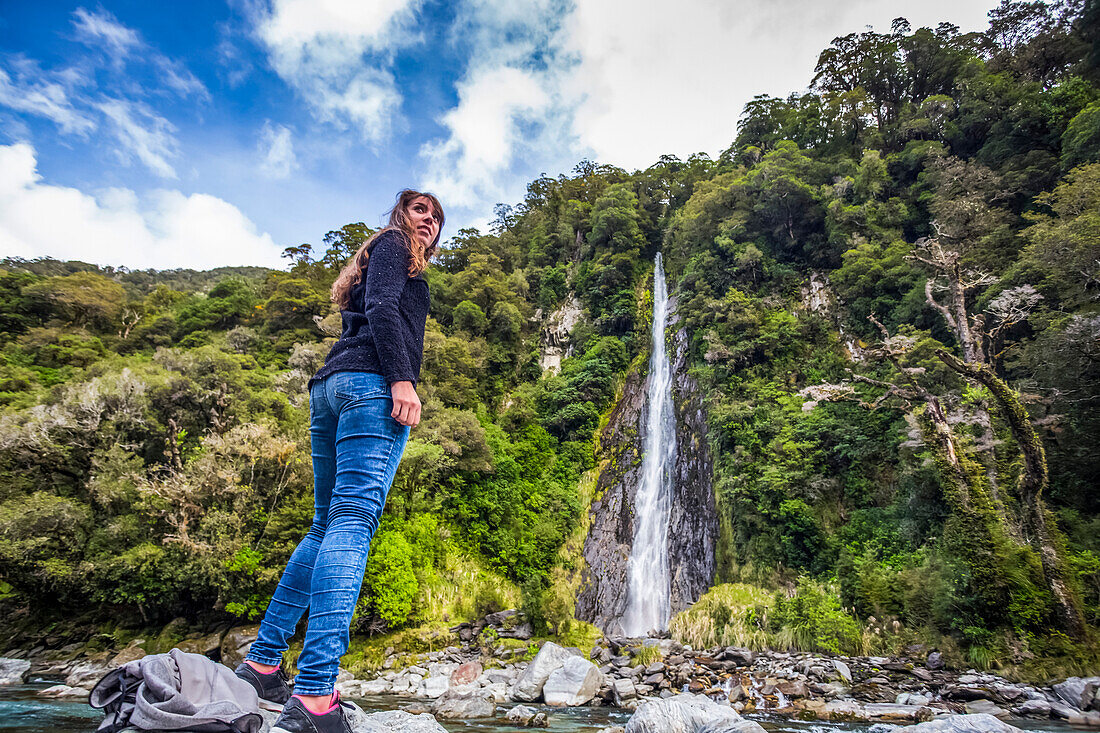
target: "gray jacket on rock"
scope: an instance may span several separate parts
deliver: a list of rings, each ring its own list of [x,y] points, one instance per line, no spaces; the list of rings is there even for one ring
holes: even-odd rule
[[[193,731],[197,733],[259,733],[263,725],[257,693],[251,685],[237,677],[232,670],[203,656],[174,649],[167,653],[152,655],[125,664],[108,673],[92,690],[89,703],[93,708],[102,709],[106,716],[97,733],[116,733],[128,727],[153,731]]]

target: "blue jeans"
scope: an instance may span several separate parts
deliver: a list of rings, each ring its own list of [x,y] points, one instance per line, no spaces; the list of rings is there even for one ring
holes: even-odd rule
[[[350,623],[360,592],[371,541],[411,430],[390,417],[393,406],[389,386],[381,375],[364,372],[337,372],[314,384],[310,391],[311,442],[314,476],[315,513],[310,530],[293,553],[263,618],[259,633],[248,654],[248,660],[277,666],[306,607],[310,610],[303,651],[297,662],[296,694],[325,695],[333,692],[340,658],[348,651]]]

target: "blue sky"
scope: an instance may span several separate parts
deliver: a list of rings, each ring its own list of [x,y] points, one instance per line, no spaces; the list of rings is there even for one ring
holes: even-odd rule
[[[445,238],[464,226],[486,226],[496,202],[519,202],[527,182],[539,175],[567,173],[584,157],[633,169],[646,167],[663,154],[717,153],[731,142],[741,108],[757,93],[785,95],[807,85],[818,53],[833,37],[905,16],[916,26],[951,21],[966,31],[984,29],[993,0],[677,0],[671,3],[648,0],[190,0],[185,2],[0,0],[0,256],[48,256],[135,268],[258,264],[282,268],[281,249],[305,242],[319,244],[325,232],[356,220],[376,226],[400,187],[428,188],[440,195],[448,214]]]

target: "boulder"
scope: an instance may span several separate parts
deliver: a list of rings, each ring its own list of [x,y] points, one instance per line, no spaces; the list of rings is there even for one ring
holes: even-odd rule
[[[484,691],[459,692],[455,690],[448,690],[439,697],[432,706],[432,713],[439,718],[450,719],[486,718],[494,716],[496,709],[496,704],[491,694]]]
[[[850,684],[853,680],[851,671],[848,665],[844,662],[840,660],[833,660],[834,667],[839,676],[846,682]]]
[[[622,707],[629,701],[637,698],[637,692],[633,680],[629,678],[615,678],[612,682],[611,687],[613,703],[617,706]]]
[[[863,710],[867,718],[875,722],[902,724],[933,719],[933,711],[929,708],[910,705],[887,703],[871,703],[863,706]]]
[[[232,628],[222,637],[220,646],[221,662],[227,666],[234,668],[243,661],[259,632],[259,624]]]
[[[534,701],[538,699],[547,680],[554,671],[563,666],[568,658],[576,654],[550,641],[544,643],[541,649],[516,681],[511,693],[513,699],[519,701]]]
[[[555,706],[580,706],[590,701],[598,692],[601,682],[601,676],[596,666],[582,657],[573,656],[566,659],[563,665],[550,674],[543,687],[543,698],[547,704]]]
[[[1060,683],[1053,685],[1053,691],[1061,700],[1073,707],[1083,710],[1087,709],[1092,703],[1097,689],[1100,685],[1100,677],[1081,678],[1077,677],[1071,677]]]
[[[483,666],[478,662],[475,661],[462,664],[453,671],[450,676],[450,683],[454,686],[468,684],[478,679],[483,672]]]
[[[721,706],[709,698],[685,693],[665,699],[647,701],[639,705],[625,727],[625,733],[700,733],[705,730],[709,733],[762,733],[763,729],[756,723],[742,719],[740,715],[730,707]]]
[[[906,733],[1020,733],[1020,729],[1000,720],[990,714],[968,714],[964,715],[951,715],[931,721],[920,723],[906,729]]]
[[[1009,711],[999,707],[991,700],[977,700],[965,703],[964,709],[967,714],[988,714],[1002,719],[1009,717]]]
[[[941,653],[937,651],[930,652],[926,659],[926,667],[930,670],[940,670],[944,668],[945,664]]]
[[[1051,718],[1051,706],[1050,702],[1044,699],[1029,699],[1013,709],[1014,714],[1024,717],[1029,717],[1043,719]]]
[[[84,688],[65,685],[55,685],[39,691],[37,695],[41,697],[54,698],[86,698],[90,695],[90,691]]]
[[[548,727],[549,723],[548,719],[545,713],[540,712],[521,704],[514,707],[505,715],[505,719],[511,724],[522,727]]]
[[[31,665],[30,661],[20,659],[4,658],[0,658],[0,685],[5,685],[22,684],[24,680],[24,676],[29,672]]]
[[[65,679],[65,684],[74,687],[81,687],[90,689],[112,669],[107,662],[96,660],[86,660],[73,665]]]
[[[145,643],[144,640],[139,639],[132,642],[110,660],[109,665],[112,668],[121,666],[131,661],[137,660],[147,656],[147,652],[141,645]]]
[[[419,694],[429,698],[438,698],[448,692],[451,686],[451,679],[448,677],[430,677],[423,680],[419,687]]]

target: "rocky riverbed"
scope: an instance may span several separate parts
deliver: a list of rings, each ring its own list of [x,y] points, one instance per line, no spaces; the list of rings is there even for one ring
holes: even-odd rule
[[[743,733],[760,733],[739,715],[766,713],[802,720],[911,724],[980,715],[1000,719],[1058,720],[1072,726],[1100,728],[1100,677],[1071,678],[1044,688],[1016,683],[986,672],[946,670],[939,653],[914,646],[902,657],[846,657],[804,653],[756,652],[734,646],[696,650],[666,638],[605,637],[589,650],[564,647],[549,641],[527,646],[501,644],[500,639],[530,640],[532,630],[515,611],[506,611],[450,629],[459,642],[440,650],[418,654],[405,654],[389,649],[379,672],[362,680],[342,670],[337,686],[346,699],[388,695],[415,699],[404,711],[420,720],[494,720],[519,727],[552,727],[556,709],[584,706],[609,706],[636,711],[625,730],[737,730]],[[60,682],[37,693],[45,697],[84,697],[103,673],[146,652],[140,639],[125,648],[88,654],[75,645],[58,649],[9,650],[0,661],[0,685],[43,680]],[[179,646],[234,666],[246,653],[256,629],[247,627],[183,640]],[[651,717],[667,727],[669,716],[683,721],[672,728],[641,725]],[[704,727],[703,720],[727,720],[734,728]]]

